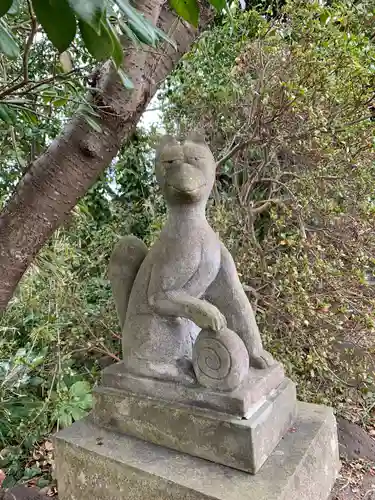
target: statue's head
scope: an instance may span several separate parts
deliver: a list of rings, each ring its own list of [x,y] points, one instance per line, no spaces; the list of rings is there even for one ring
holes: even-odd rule
[[[206,202],[214,185],[216,166],[214,158],[203,137],[197,134],[192,134],[183,143],[179,143],[176,139],[170,136],[165,136],[161,141],[156,153],[156,176],[167,203],[171,205],[204,202]]]

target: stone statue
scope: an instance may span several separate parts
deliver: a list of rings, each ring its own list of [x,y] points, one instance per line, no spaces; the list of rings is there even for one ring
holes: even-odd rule
[[[137,376],[201,385],[219,391],[233,391],[245,379],[250,367],[263,369],[273,365],[274,361],[270,354],[264,350],[252,308],[239,280],[232,257],[208,223],[205,214],[206,204],[214,184],[216,167],[214,158],[209,148],[197,134],[193,134],[182,145],[170,136],[164,137],[156,153],[156,176],[168,207],[168,219],[156,242],[149,251],[144,243],[134,236],[127,236],[121,239],[114,250],[109,267],[109,275],[122,330],[123,361],[127,371]]]
[[[282,366],[264,351],[252,309],[241,285],[231,255],[208,224],[205,215],[206,204],[215,179],[215,161],[207,145],[198,136],[191,136],[181,144],[169,136],[164,138],[156,155],[156,175],[168,206],[168,218],[159,238],[149,251],[138,238],[124,237],[115,247],[109,267],[109,275],[122,328],[123,360],[102,370],[101,382],[93,391],[93,409],[88,417],[59,432],[54,439],[60,500],[102,500],[107,499],[158,500],[183,499],[244,500],[327,499],[339,469],[336,423],[331,409],[308,404],[297,404],[295,384],[286,377]]]

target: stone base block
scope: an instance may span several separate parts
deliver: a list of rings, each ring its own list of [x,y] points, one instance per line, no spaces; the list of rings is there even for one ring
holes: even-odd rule
[[[241,470],[253,473],[257,472],[293,423],[296,411],[296,400],[295,385],[287,378],[276,390],[270,393],[267,399],[254,407],[246,419],[210,410],[199,409],[193,406],[183,405],[138,395],[133,393],[99,387],[94,393],[94,406],[91,418],[96,425],[116,432],[128,434],[146,441]]]
[[[239,388],[231,392],[219,392],[201,386],[196,383],[184,381],[179,382],[143,377],[138,377],[129,373],[126,369],[124,363],[120,362],[103,370],[102,375],[102,386],[127,391],[173,402],[209,409],[242,417],[246,417],[248,412],[252,410],[253,404],[258,404],[261,400],[265,401],[271,391],[275,389],[281,384],[285,377],[282,365],[278,363],[267,369],[259,370],[251,368],[248,377]]]
[[[298,404],[298,413],[293,428],[284,437],[257,474],[253,475],[151,444],[133,437],[118,434],[101,429],[87,420],[78,422],[55,436],[57,477],[59,490],[59,500],[255,500],[327,500],[339,469],[338,449],[336,423],[331,409],[310,404]]]

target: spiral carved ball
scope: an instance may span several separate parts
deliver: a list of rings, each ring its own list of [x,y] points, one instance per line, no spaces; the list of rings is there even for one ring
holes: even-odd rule
[[[219,332],[215,332],[211,330],[202,330],[199,334],[193,348],[193,366],[198,382],[203,386],[214,390],[225,391],[231,391],[237,388],[241,384],[248,374],[249,368],[249,358],[247,350],[241,338],[234,332],[228,328],[224,328]]]

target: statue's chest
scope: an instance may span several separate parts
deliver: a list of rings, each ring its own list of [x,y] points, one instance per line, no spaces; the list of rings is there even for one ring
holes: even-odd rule
[[[160,245],[156,251],[163,253],[163,260],[166,258],[169,262],[174,261],[177,265],[183,261],[191,262],[193,267],[213,265],[212,266],[220,265],[220,242],[218,237],[214,231],[207,225],[207,227],[193,227],[188,230],[174,232],[170,230],[167,234],[163,234],[160,241]]]
[[[216,234],[212,231],[210,235],[203,240],[201,247],[201,254],[199,268],[201,272],[206,274],[208,278],[212,279],[216,276],[218,272],[220,267],[221,257],[221,248],[219,239]]]
[[[220,242],[217,235],[210,229],[203,231],[198,229],[192,232],[184,238],[179,238],[178,235],[163,246],[163,252],[164,270],[168,269],[167,273],[172,279],[179,275],[181,284],[185,283],[184,287],[192,296],[199,296],[204,293],[207,288],[215,278],[219,271],[221,259],[221,251]]]

